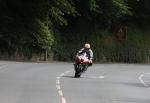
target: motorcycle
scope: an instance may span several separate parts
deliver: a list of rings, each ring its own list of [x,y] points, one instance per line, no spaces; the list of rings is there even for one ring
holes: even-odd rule
[[[87,70],[89,62],[89,60],[86,53],[84,53],[82,54],[77,57],[77,61],[78,61],[75,65],[75,76],[73,77],[78,78],[81,76],[82,72],[83,73]]]

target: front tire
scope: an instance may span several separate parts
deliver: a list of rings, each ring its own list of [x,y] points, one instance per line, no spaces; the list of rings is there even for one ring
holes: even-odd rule
[[[74,77],[76,78],[80,78],[81,74],[80,74],[77,72],[76,72]]]
[[[81,74],[82,70],[81,72],[82,65],[81,64],[77,64],[79,65],[76,65],[75,72],[75,76],[73,77],[78,78],[82,75]]]

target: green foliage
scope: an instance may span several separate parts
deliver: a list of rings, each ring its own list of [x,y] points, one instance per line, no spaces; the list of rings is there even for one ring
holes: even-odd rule
[[[130,24],[135,24],[135,25],[140,27],[141,28],[149,27],[150,25],[150,1],[148,0],[129,0],[128,3],[129,7],[130,5],[130,10],[131,10],[133,14],[130,18]]]
[[[0,0],[0,13],[1,11],[0,20],[0,52],[8,52],[9,56],[15,54],[24,55],[24,57],[30,59],[34,53],[40,53],[47,48],[49,52],[54,52],[54,58],[57,60],[64,60],[68,61],[73,60],[77,48],[80,49],[82,45],[86,42],[90,42],[94,50],[95,61],[101,61],[134,62],[139,62],[148,61],[149,57],[149,51],[150,47],[149,38],[149,31],[145,31],[146,28],[149,29],[150,19],[150,0],[43,0]],[[136,28],[129,29],[128,36],[127,40],[121,44],[117,42],[112,34],[111,29],[115,26],[125,25],[130,28],[131,25]]]
[[[40,20],[36,20],[34,26],[33,25],[34,28],[32,29],[37,31],[32,33],[34,34],[31,35],[33,35],[35,39],[34,44],[35,46],[39,46],[41,48],[51,47],[54,41],[54,38],[52,33],[49,29],[48,25],[46,25],[42,22]]]
[[[1,24],[0,25],[0,46],[1,50],[7,51],[11,55],[15,53],[16,52],[22,52],[25,57],[27,56],[30,58],[32,57],[32,53],[37,51],[41,52],[42,49],[51,48],[54,42],[54,32],[56,27],[60,25],[67,25],[67,20],[63,17],[66,15],[73,15],[76,13],[75,9],[72,5],[74,3],[67,0],[44,0],[46,1],[40,0],[31,0],[33,1],[27,0],[15,0],[11,1],[7,0],[1,0],[0,3],[0,13],[1,11],[0,20]]]
[[[68,25],[67,20],[63,17],[66,15],[73,15],[77,14],[77,11],[76,11],[74,6],[71,5],[75,4],[71,1],[65,0],[52,0],[50,1],[49,10],[50,10],[49,15],[49,19],[52,23],[53,21],[53,25],[58,25],[59,24],[62,25]],[[57,24],[54,23],[59,23]]]
[[[79,13],[80,14],[79,19],[74,18],[76,19],[74,20],[78,20],[80,19],[82,23],[82,21],[84,21],[88,24],[86,25],[93,25],[93,29],[94,29],[98,27],[99,28],[110,29],[112,25],[117,24],[121,24],[121,19],[124,19],[127,15],[131,15],[131,13],[129,9],[130,7],[128,5],[126,0],[80,0],[82,1],[78,0],[77,1],[76,3],[75,1],[75,4],[76,8]],[[73,21],[76,22],[81,22],[79,21],[74,21],[71,17],[71,21],[70,19],[68,20],[72,23]]]

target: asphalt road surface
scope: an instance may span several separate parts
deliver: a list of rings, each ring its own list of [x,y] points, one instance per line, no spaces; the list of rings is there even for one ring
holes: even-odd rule
[[[14,62],[10,62],[0,61],[0,103],[150,103],[150,65],[138,64],[95,64],[91,67],[83,74],[81,78],[74,78],[73,63],[32,63]]]

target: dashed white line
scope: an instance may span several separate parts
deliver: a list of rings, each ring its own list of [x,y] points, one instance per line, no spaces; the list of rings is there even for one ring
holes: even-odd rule
[[[63,94],[62,90],[59,90],[58,93],[60,96],[63,96]]]
[[[61,89],[60,85],[56,85],[56,87],[59,91]]]
[[[61,98],[62,102],[62,103],[66,103],[66,99],[63,97]]]
[[[81,76],[81,77],[85,78],[98,79],[102,79],[106,77],[103,76]]]
[[[143,79],[144,76],[146,75],[150,75],[150,73],[143,73],[145,74],[141,74],[139,77],[140,82],[147,88],[150,89],[149,85],[147,85]]]
[[[61,75],[60,73],[60,77],[64,76],[65,74],[66,73],[62,73]]]
[[[56,79],[58,80],[62,77],[58,77]]]
[[[56,84],[60,84],[60,80],[56,80]]]
[[[72,71],[65,71],[67,72],[63,72],[66,74]]]
[[[60,76],[56,77],[56,87],[58,91],[58,93],[61,98],[61,103],[67,103],[65,98],[63,94],[63,92],[61,88],[61,84],[60,81],[61,77],[62,77],[66,74],[72,71],[67,71],[65,72],[60,74]]]
[[[144,86],[147,87],[149,86],[143,81],[145,80],[141,79],[144,77],[144,74],[141,74],[139,78],[139,79]]]
[[[102,78],[106,78],[103,76],[99,76],[99,78],[104,79]]]
[[[56,88],[58,91],[58,93],[61,98],[61,103],[67,103],[66,98],[64,96],[61,86],[61,82],[60,81],[61,77],[62,77],[66,74],[72,72],[70,71],[64,71],[66,72],[62,73],[57,77],[56,78]],[[103,79],[105,77],[103,76],[81,76],[83,77],[95,79]]]

